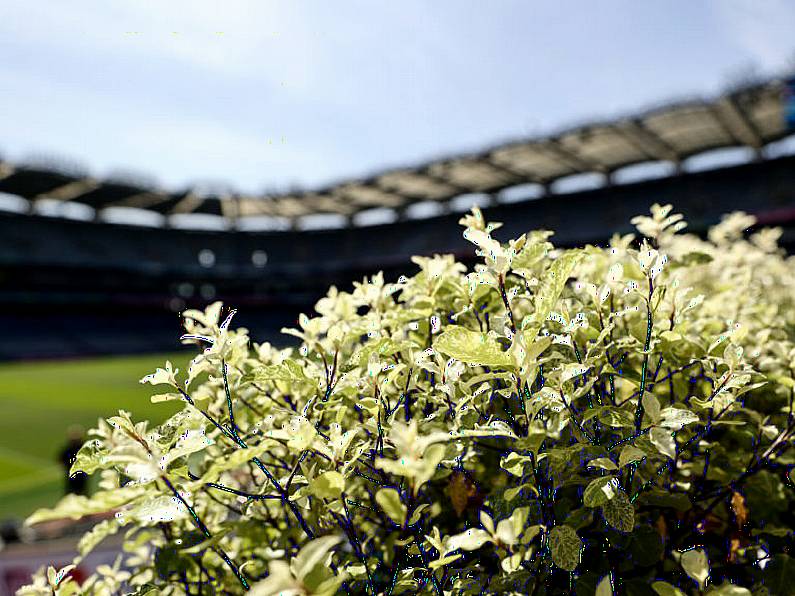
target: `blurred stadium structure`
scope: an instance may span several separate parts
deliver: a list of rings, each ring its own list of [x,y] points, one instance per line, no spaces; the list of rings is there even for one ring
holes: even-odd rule
[[[761,224],[783,226],[785,247],[795,248],[795,82],[778,79],[739,88],[716,99],[680,102],[616,120],[579,126],[548,137],[506,143],[481,152],[391,171],[309,192],[256,197],[194,189],[174,194],[122,180],[98,180],[75,171],[0,162],[0,197],[5,210],[0,213],[0,320],[6,341],[0,342],[0,359],[61,356],[95,353],[124,353],[173,349],[179,332],[178,311],[219,298],[242,310],[238,323],[250,328],[255,339],[274,341],[282,326],[292,324],[299,312],[306,312],[331,284],[347,289],[351,281],[382,269],[392,278],[411,267],[410,255],[452,252],[463,258],[471,254],[456,222],[473,201],[484,207],[488,218],[504,222],[508,236],[537,228],[554,229],[557,245],[604,241],[614,232],[629,232],[625,222],[655,202],[670,202],[686,215],[692,231],[702,231],[727,211],[742,209],[757,215]],[[215,229],[205,229],[209,217]]]

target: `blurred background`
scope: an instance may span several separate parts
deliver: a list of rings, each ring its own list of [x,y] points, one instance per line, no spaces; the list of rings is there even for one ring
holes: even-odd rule
[[[235,323],[248,327],[254,340],[287,344],[279,332],[334,285],[342,288],[381,269],[390,278],[412,271],[410,255],[450,251],[469,263],[473,256],[456,225],[462,211],[479,204],[490,219],[506,222],[506,238],[537,227],[555,230],[559,246],[603,242],[655,202],[673,202],[698,234],[728,211],[740,209],[756,214],[761,224],[784,227],[784,247],[795,248],[795,4],[787,0],[740,0],[637,2],[414,1],[192,2],[9,0],[0,4],[0,515],[0,595],[9,590],[42,561],[66,560],[72,541],[39,541],[65,534],[66,528],[21,530],[18,520],[79,486],[66,486],[64,464],[84,430],[122,407],[157,422],[172,412],[167,405],[152,406],[138,379],[168,358],[182,368],[191,355],[180,351],[180,311],[220,300],[240,311]]]

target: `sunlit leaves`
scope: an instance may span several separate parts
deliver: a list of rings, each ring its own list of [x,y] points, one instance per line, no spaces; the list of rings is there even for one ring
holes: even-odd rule
[[[155,372],[143,377],[140,381],[140,383],[148,383],[154,385],[168,384],[176,388],[177,384],[176,375],[179,371],[172,369],[171,361],[167,361],[164,368],[158,368]]]
[[[556,259],[545,273],[541,286],[536,294],[535,305],[535,310],[532,315],[523,321],[522,328],[528,330],[530,338],[535,336],[543,323],[554,308],[562,293],[566,283],[582,257],[581,253],[577,251],[570,251]]]
[[[508,367],[513,365],[513,360],[508,353],[504,351],[495,338],[487,334],[477,332],[458,326],[450,326],[434,341],[434,348],[463,362],[471,364],[500,367]]]
[[[305,383],[311,383],[311,381],[306,375],[303,369],[299,363],[293,360],[286,360],[282,363],[259,368],[244,377],[243,381],[259,383],[270,381],[280,381],[292,385],[299,385]]]
[[[381,508],[392,520],[396,524],[402,526],[406,518],[407,508],[402,502],[398,491],[392,488],[383,488],[378,491],[375,497],[376,501]]]
[[[288,594],[304,594],[308,593],[318,596],[332,596],[345,579],[345,574],[334,574],[328,566],[328,562],[331,557],[331,551],[342,539],[337,536],[325,536],[307,542],[289,564],[282,560],[271,561],[269,565],[269,573],[266,579],[254,585],[249,593],[258,596],[276,596]]]
[[[488,531],[477,528],[472,528],[449,539],[448,546],[451,550],[462,549],[468,551],[476,550],[485,544],[492,541],[491,535]]]
[[[101,491],[89,497],[73,494],[69,494],[62,498],[53,509],[41,509],[37,511],[26,520],[26,524],[30,525],[44,521],[63,519],[79,519],[87,515],[106,512],[136,500],[145,493],[144,487],[136,486],[130,486],[111,491]]]
[[[217,549],[223,549],[256,594],[322,594],[349,593],[428,593],[486,593],[636,593],[641,588],[675,596],[694,578],[705,594],[744,594],[745,586],[706,583],[699,551],[713,561],[715,578],[726,577],[724,562],[734,557],[732,574],[748,579],[750,568],[770,586],[786,585],[788,564],[779,548],[789,535],[785,514],[793,497],[784,471],[765,469],[764,453],[779,466],[789,465],[788,443],[769,451],[787,427],[795,366],[793,268],[777,251],[772,235],[746,242],[729,221],[716,243],[676,233],[684,222],[667,207],[655,206],[651,216],[636,220],[649,241],[615,235],[608,248],[554,249],[546,232],[532,232],[502,243],[478,210],[463,219],[482,259],[469,269],[449,255],[416,258],[420,272],[391,283],[381,273],[357,282],[349,293],[332,288],[316,305],[317,316],[301,315],[291,334],[301,342],[294,349],[250,344],[246,330],[233,330],[220,304],[185,313],[186,339],[201,348],[183,380],[168,363],[143,381],[165,387],[156,400],[176,399],[185,408],[156,429],[124,412],[100,422],[77,457],[74,469],[100,474],[102,491],[93,497],[68,497],[52,511],[36,513],[32,521],[113,513],[79,543],[84,553],[118,528],[128,529],[123,568],[104,567],[85,584],[118,594],[125,569],[135,570],[133,592],[181,589],[183,580],[218,593],[243,593],[242,582]],[[722,495],[704,523],[699,517],[716,495]],[[765,549],[767,566],[756,565],[756,547]],[[742,532],[742,539],[727,540],[727,527]],[[681,550],[681,566],[669,559]],[[647,349],[648,313],[653,318]],[[161,554],[152,564],[151,546]],[[196,527],[200,520],[212,538]],[[47,590],[47,577],[36,579]]]
[[[311,481],[310,486],[312,493],[319,498],[332,499],[338,498],[342,493],[345,487],[345,481],[343,476],[338,472],[333,470],[322,473]]]

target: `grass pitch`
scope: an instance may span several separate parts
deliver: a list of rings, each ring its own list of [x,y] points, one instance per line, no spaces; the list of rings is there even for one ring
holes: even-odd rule
[[[67,440],[67,430],[70,425],[80,424],[87,430],[96,425],[98,418],[113,415],[120,409],[131,411],[135,420],[149,419],[154,425],[174,413],[179,406],[173,403],[151,404],[148,396],[159,392],[155,386],[138,384],[139,379],[169,360],[182,371],[192,354],[182,354],[94,358],[68,361],[9,363],[0,364],[0,512],[0,520],[12,517],[24,517],[39,507],[50,506],[63,494],[64,472],[58,457]]]

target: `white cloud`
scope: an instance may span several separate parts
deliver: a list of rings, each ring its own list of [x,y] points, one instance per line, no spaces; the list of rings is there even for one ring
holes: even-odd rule
[[[795,6],[786,0],[722,0],[711,10],[697,3],[666,6],[623,1],[606,8],[584,1],[545,5],[502,0],[497,5],[463,0],[382,2],[366,0],[280,0],[113,0],[31,0],[27,2],[0,2],[0,38],[4,52],[0,75],[0,148],[13,158],[35,151],[73,156],[99,174],[122,168],[150,172],[171,187],[206,178],[224,179],[241,189],[255,191],[268,184],[283,188],[295,180],[310,186],[408,163],[565,126],[573,120],[628,110],[671,94],[710,89],[730,67],[751,56],[767,68],[778,68],[791,51]]]
[[[777,71],[792,66],[795,59],[795,4],[790,0],[714,0],[712,6],[728,31],[728,35],[765,71]]]

